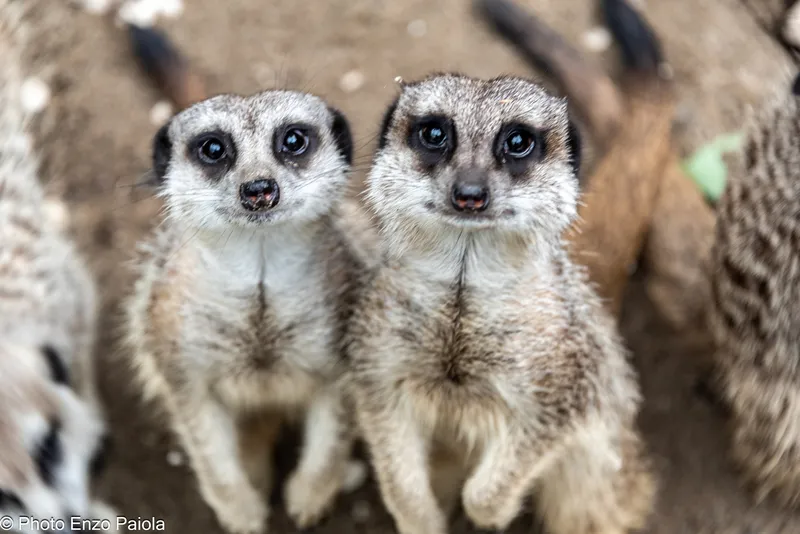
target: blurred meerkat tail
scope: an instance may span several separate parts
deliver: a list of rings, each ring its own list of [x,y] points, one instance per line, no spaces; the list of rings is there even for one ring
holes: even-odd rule
[[[644,19],[623,0],[600,0],[600,7],[610,31],[616,40],[624,70],[621,88],[624,98],[624,108],[617,130],[602,144],[605,149],[588,182],[580,212],[580,220],[572,237],[574,259],[587,266],[591,277],[613,313],[619,314],[630,270],[639,258],[648,241],[661,198],[665,180],[674,180],[679,171],[672,143],[672,123],[674,115],[674,99],[671,83],[662,76],[663,55],[657,36]],[[685,177],[686,185],[693,186]]]
[[[622,102],[619,92],[607,74],[586,59],[557,33],[537,17],[510,0],[475,0],[474,7],[479,17],[534,67],[548,75],[566,96],[595,139],[601,142],[615,130],[622,114]]]
[[[169,99],[178,111],[208,97],[203,78],[193,69],[191,64],[173,42],[163,33],[153,28],[140,27],[132,24],[128,24],[128,32],[134,55],[145,73],[165,97]]]
[[[604,21],[615,40],[622,60],[628,71],[659,76],[664,59],[661,45],[654,31],[645,19],[629,4],[624,0],[601,0],[600,6]]]

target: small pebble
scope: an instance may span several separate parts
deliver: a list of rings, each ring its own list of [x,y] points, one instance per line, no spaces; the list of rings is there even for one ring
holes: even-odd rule
[[[183,11],[182,0],[129,0],[121,6],[118,12],[118,18],[127,23],[136,25],[142,27],[152,27],[159,16],[176,17]]]
[[[39,78],[32,77],[26,79],[22,84],[20,90],[21,102],[24,110],[30,113],[37,113],[43,110],[48,105],[51,95],[50,88]]]
[[[371,508],[369,502],[364,500],[360,500],[355,502],[352,508],[351,515],[354,521],[358,523],[364,523],[368,521],[370,517],[371,513]]]
[[[65,231],[70,223],[69,211],[63,201],[59,198],[46,198],[43,204],[43,207],[46,219],[51,228],[58,231]]]
[[[597,26],[583,33],[582,38],[583,47],[592,52],[599,53],[606,51],[611,45],[612,41],[612,37],[607,28],[601,26]]]
[[[394,78],[394,82],[398,84],[402,84],[403,83],[403,79],[401,76],[397,76]]]
[[[360,70],[351,70],[343,75],[339,83],[341,90],[347,93],[351,93],[360,89],[365,84],[365,76]]]
[[[89,13],[96,15],[102,15],[108,13],[113,4],[112,0],[81,0],[79,3],[84,10]]]
[[[420,38],[426,35],[427,31],[427,25],[426,21],[421,19],[410,21],[407,27],[407,33],[413,37]]]
[[[170,466],[175,467],[180,467],[183,463],[183,458],[182,454],[178,451],[170,451],[167,455],[167,462]]]
[[[167,122],[173,115],[173,107],[171,103],[167,101],[159,101],[150,109],[150,119],[151,123],[157,126],[160,126]]]

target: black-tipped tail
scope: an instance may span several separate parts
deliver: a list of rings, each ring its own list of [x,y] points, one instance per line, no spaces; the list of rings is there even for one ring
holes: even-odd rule
[[[540,42],[547,40],[554,40],[561,44],[560,39],[553,31],[539,22],[535,17],[513,2],[508,0],[474,0],[474,8],[478,16],[484,20],[489,27],[516,49],[521,52],[530,63],[537,69],[549,75],[553,75],[553,67],[549,57],[540,50]]]
[[[173,76],[175,71],[184,67],[186,62],[178,50],[170,41],[166,35],[155,29],[139,27],[129,23],[128,27],[130,39],[134,54],[140,65],[155,82],[162,85]]]
[[[798,73],[795,77],[793,82],[792,85],[792,94],[798,96],[800,96],[800,73]]]
[[[139,27],[129,24],[128,29],[133,53],[143,70],[150,79],[169,100],[180,110],[207,97],[204,83],[201,77],[193,71],[189,62],[167,36],[156,29]]]
[[[651,73],[657,72],[664,60],[660,43],[653,29],[641,15],[629,4],[624,0],[601,0],[602,15],[609,30],[616,40],[623,60],[627,67],[632,70]]]

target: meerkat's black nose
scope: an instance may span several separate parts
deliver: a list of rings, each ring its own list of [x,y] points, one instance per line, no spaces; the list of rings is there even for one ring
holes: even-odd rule
[[[277,183],[274,179],[260,179],[245,183],[240,186],[240,200],[244,208],[251,211],[257,211],[269,209],[277,205],[280,197],[279,187]]]
[[[454,208],[458,211],[468,211],[477,212],[485,210],[488,207],[490,198],[489,188],[485,185],[473,183],[461,183],[457,182],[452,189],[451,202]]]

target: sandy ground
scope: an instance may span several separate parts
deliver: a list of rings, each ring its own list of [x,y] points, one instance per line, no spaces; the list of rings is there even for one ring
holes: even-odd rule
[[[159,203],[147,193],[130,187],[149,167],[149,143],[158,126],[151,123],[148,114],[158,98],[131,61],[124,34],[108,20],[73,10],[62,0],[24,0],[33,4],[33,42],[26,61],[30,72],[44,78],[54,91],[52,103],[33,124],[42,156],[42,176],[51,190],[69,201],[76,238],[88,256],[102,289],[103,307],[99,353],[104,395],[108,401],[116,448],[111,465],[98,490],[126,515],[165,519],[168,533],[221,533],[213,516],[197,495],[195,483],[173,441],[155,416],[137,402],[117,347],[119,299],[130,290],[131,279],[125,263],[134,245],[158,219]],[[281,86],[317,91],[343,110],[352,120],[362,165],[368,161],[381,113],[395,92],[394,77],[413,79],[431,71],[458,70],[481,77],[505,73],[532,74],[527,67],[472,18],[467,0],[269,0],[186,0],[187,10],[179,19],[163,23],[189,55],[211,77],[213,91],[253,92],[262,88]],[[790,515],[767,503],[753,507],[725,460],[725,434],[723,416],[693,391],[698,366],[709,355],[706,336],[668,330],[634,284],[627,300],[623,328],[640,370],[646,402],[640,420],[662,477],[658,509],[647,532],[663,534],[714,533],[746,534],[800,533],[800,515]],[[782,0],[647,0],[645,12],[663,38],[682,97],[678,115],[679,143],[684,154],[717,134],[739,127],[745,109],[784,84],[792,68],[787,54],[771,36],[782,9]],[[314,532],[394,532],[372,483],[340,501],[335,513]],[[589,0],[529,0],[524,2],[576,44],[594,21]],[[365,84],[350,94],[339,88],[341,76],[355,68],[364,74]],[[279,505],[271,520],[271,533],[295,532]],[[282,469],[289,469],[293,460],[290,442],[278,457]],[[530,532],[531,515],[517,521],[510,532]],[[457,520],[451,532],[472,532],[462,517]],[[412,36],[407,26],[414,21],[416,31],[424,25],[425,35]]]

